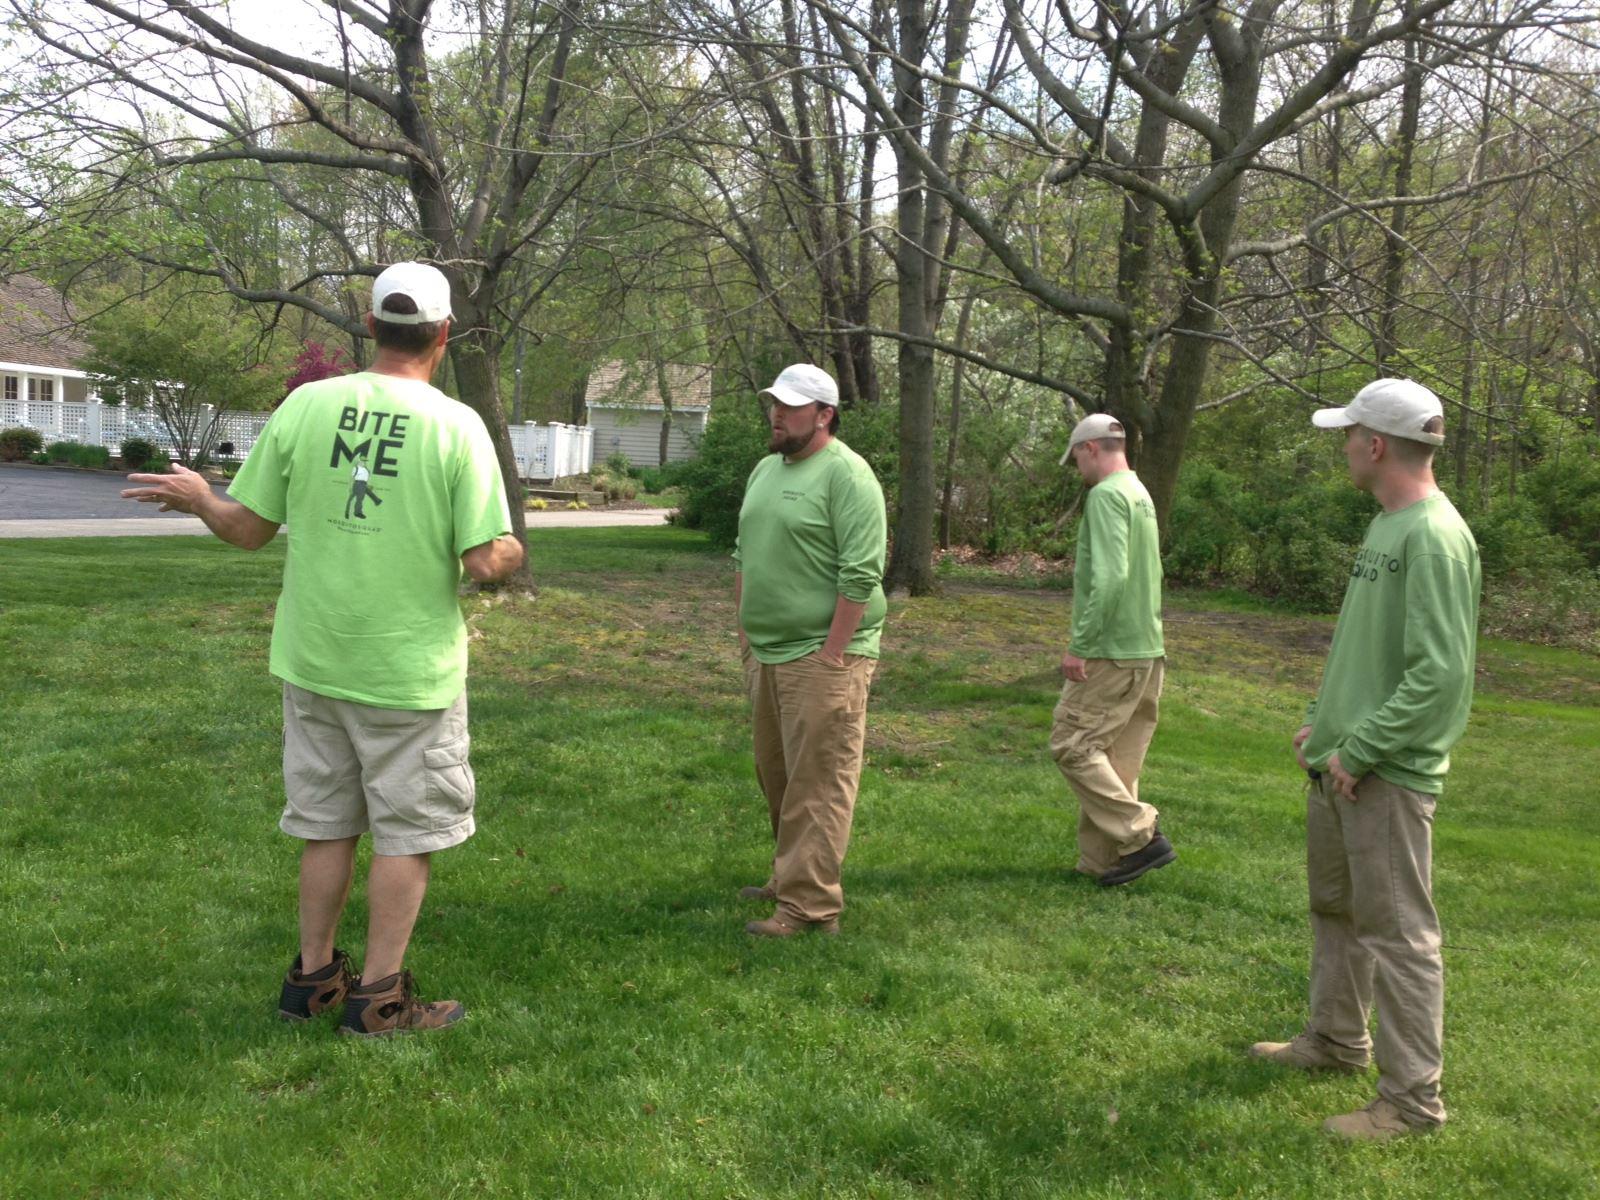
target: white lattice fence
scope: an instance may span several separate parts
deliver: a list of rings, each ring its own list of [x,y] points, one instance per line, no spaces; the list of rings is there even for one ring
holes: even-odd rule
[[[23,426],[38,430],[47,442],[67,440],[118,450],[123,440],[135,437],[145,439],[172,456],[180,449],[162,421],[150,409],[106,404],[97,401],[79,402],[0,400],[0,428]],[[593,431],[587,426],[521,424],[508,428],[522,478],[546,480],[586,473],[591,468]],[[244,458],[264,429],[271,414],[256,412],[232,412],[216,417],[217,431],[212,445],[231,444],[233,458]],[[203,406],[201,430],[213,419],[210,406]]]

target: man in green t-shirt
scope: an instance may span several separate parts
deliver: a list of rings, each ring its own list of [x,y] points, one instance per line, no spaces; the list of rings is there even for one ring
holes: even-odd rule
[[[269,669],[283,681],[285,808],[279,827],[304,842],[300,867],[299,952],[280,989],[280,1016],[300,1021],[342,1006],[341,1032],[368,1036],[451,1025],[465,1013],[458,1001],[419,1002],[402,961],[427,887],[431,854],[472,836],[474,799],[465,698],[466,634],[456,593],[463,569],[481,583],[505,578],[521,567],[525,550],[513,535],[497,458],[481,418],[428,384],[445,353],[451,318],[449,283],[439,271],[423,264],[401,262],[377,276],[367,326],[379,347],[371,370],[298,387],[276,410],[223,499],[196,473],[175,466],[171,475],[132,475],[124,496],[199,516],[220,539],[253,551],[268,543],[285,522],[292,530],[273,631]],[[357,842],[369,830],[373,840],[365,975],[359,978],[334,938],[352,880]]]
[[[839,425],[837,386],[827,373],[807,363],[788,366],[761,395],[767,406],[771,454],[758,463],[749,479],[739,518],[734,591],[742,661],[752,706],[754,752],[757,778],[768,802],[775,851],[767,884],[742,888],[741,897],[775,903],[774,915],[745,927],[754,936],[785,937],[809,930],[836,933],[843,902],[841,879],[863,759],[867,700],[887,608],[882,583],[886,550],[886,516],[882,491],[868,464],[835,436]]]
[[[1060,665],[1066,681],[1054,714],[1049,751],[1079,800],[1077,869],[1105,886],[1123,885],[1176,860],[1176,851],[1158,826],[1158,811],[1139,797],[1138,778],[1157,723],[1164,670],[1159,533],[1152,498],[1127,462],[1125,428],[1108,413],[1086,415],[1074,428],[1062,464],[1071,458],[1090,487],[1076,545],[1071,636]]]
[[[1428,388],[1407,379],[1381,379],[1362,388],[1348,406],[1315,412],[1315,425],[1346,430],[1344,451],[1352,481],[1381,504],[1352,566],[1319,692],[1292,742],[1299,765],[1308,772],[1307,843],[1310,918],[1313,932],[1309,1022],[1293,1041],[1252,1045],[1250,1055],[1301,1070],[1365,1071],[1374,1043],[1368,1032],[1369,1012],[1377,1002],[1378,1096],[1364,1109],[1328,1119],[1325,1129],[1346,1139],[1379,1140],[1435,1129],[1447,1119],[1439,1090],[1442,1071],[1443,974],[1440,925],[1431,895],[1431,827],[1454,745],[1465,729],[1472,699],[1480,574],[1477,547],[1467,526],[1434,481],[1431,458],[1443,439],[1442,404]]]

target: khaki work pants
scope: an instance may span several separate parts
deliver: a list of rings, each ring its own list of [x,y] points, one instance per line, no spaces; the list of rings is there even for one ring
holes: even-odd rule
[[[840,872],[848,844],[864,753],[866,702],[877,660],[846,654],[842,668],[824,663],[814,654],[782,664],[763,664],[746,650],[742,660],[753,712],[754,759],[758,781],[767,799],[775,849],[768,886],[777,894],[779,914],[796,921],[823,921],[837,916],[844,906]]]
[[[1438,1090],[1442,1073],[1443,975],[1440,926],[1431,895],[1431,832],[1437,797],[1367,775],[1358,786],[1354,803],[1339,796],[1327,775],[1309,786],[1307,812],[1307,852],[1310,918],[1313,934],[1309,1030],[1343,1061],[1365,1063],[1369,1046],[1368,1019],[1375,998],[1378,1017],[1376,1044],[1380,1095],[1397,1106],[1412,1125],[1435,1125],[1447,1118]]]
[[[1127,660],[1095,659],[1087,662],[1085,682],[1067,680],[1053,715],[1049,752],[1079,799],[1077,870],[1098,876],[1112,869],[1120,856],[1140,851],[1152,838],[1159,814],[1156,809],[1138,798],[1138,777],[1157,723],[1164,672],[1164,658]]]

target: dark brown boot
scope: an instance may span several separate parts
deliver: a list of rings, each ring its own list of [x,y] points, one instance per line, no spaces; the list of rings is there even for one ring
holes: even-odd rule
[[[371,1037],[384,1036],[399,1032],[432,1030],[446,1027],[460,1020],[465,1014],[464,1006],[453,1000],[425,1003],[415,999],[413,978],[409,971],[402,971],[371,984],[359,983],[351,988],[345,1003],[344,1017],[339,1029],[340,1034]]]
[[[309,1020],[344,1003],[346,996],[356,979],[346,952],[335,948],[332,963],[311,974],[301,974],[301,956],[297,955],[285,978],[280,994],[279,1017],[287,1021],[298,1022]]]
[[[745,932],[754,936],[773,938],[787,938],[810,932],[835,935],[839,933],[839,922],[837,917],[816,921],[808,921],[792,918],[780,912],[765,920],[747,922]]]

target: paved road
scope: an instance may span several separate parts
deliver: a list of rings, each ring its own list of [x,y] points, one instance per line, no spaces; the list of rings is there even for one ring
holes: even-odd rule
[[[48,520],[187,521],[182,514],[159,514],[156,506],[144,505],[121,499],[119,492],[128,485],[122,473],[48,468],[29,465],[0,464],[0,522]]]
[[[155,506],[120,499],[120,490],[127,485],[121,474],[0,464],[0,538],[99,536],[201,535],[208,531],[198,519],[178,513],[160,514]],[[529,511],[525,518],[529,529],[549,528],[664,525],[668,510],[568,510]]]

